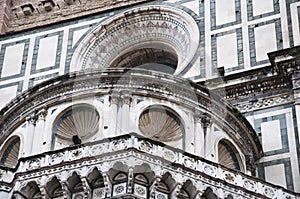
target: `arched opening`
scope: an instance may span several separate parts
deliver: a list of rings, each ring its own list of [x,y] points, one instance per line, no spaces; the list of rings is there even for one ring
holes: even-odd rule
[[[127,185],[128,177],[127,173],[123,172],[120,172],[116,174],[113,178],[113,194],[114,198],[116,196],[120,196],[126,194],[127,190]]]
[[[238,153],[234,146],[227,141],[223,140],[221,140],[218,144],[218,152],[219,164],[220,164],[231,169],[238,170],[240,171],[241,169],[240,158]]]
[[[145,175],[141,174],[136,174],[134,177],[134,186],[133,191],[134,195],[144,198],[148,198],[148,192],[149,182]]]
[[[155,174],[151,169],[148,164],[143,163],[143,164],[135,166],[133,172],[134,170],[134,181],[133,192],[136,196],[144,198],[148,198],[150,183],[154,180]]]
[[[8,140],[4,146],[1,151],[1,155],[0,164],[7,167],[13,168],[17,165],[19,156],[20,144],[20,139],[18,136],[14,136]]]
[[[229,194],[225,199],[233,199],[233,196]]]
[[[143,111],[139,118],[139,128],[143,135],[151,139],[163,142],[167,142],[176,141],[180,139],[181,139],[184,134],[184,128],[182,123],[179,118],[175,112],[165,107],[164,107],[150,106],[152,107],[148,107],[145,111]]]
[[[74,145],[80,144],[97,133],[99,129],[99,124],[100,116],[95,108],[87,105],[76,106],[71,108],[67,110],[58,118],[54,124],[53,131],[54,134],[52,144],[53,149],[56,142],[63,146]]]

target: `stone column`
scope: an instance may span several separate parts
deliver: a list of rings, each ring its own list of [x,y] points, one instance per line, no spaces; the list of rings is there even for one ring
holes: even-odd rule
[[[62,181],[61,184],[63,192],[63,198],[66,199],[71,199],[71,192],[68,186],[68,182],[66,181]]]
[[[47,111],[45,107],[44,108],[38,111],[36,115],[37,117],[36,125],[35,125],[34,129],[33,142],[31,154],[37,154],[42,152],[43,146],[43,139],[45,135],[45,128],[44,130],[45,124],[45,120],[47,113]]]
[[[159,184],[161,180],[161,176],[157,176],[153,182],[149,189],[149,199],[154,199],[155,197],[155,193]]]
[[[171,198],[178,198],[178,196],[180,192],[182,185],[183,184],[179,183],[175,185],[175,187],[171,193]]]
[[[130,132],[130,122],[131,124],[130,117],[130,107],[132,99],[131,95],[127,92],[125,92],[121,95],[122,103],[122,109],[121,130],[121,134],[126,134]]]
[[[208,137],[207,135],[210,133],[211,133],[211,118],[207,113],[203,113],[201,116],[201,120],[203,132],[204,138],[204,144],[203,148],[204,150],[203,152],[204,156],[202,157],[207,158],[208,154],[207,155],[208,151],[208,147],[207,145],[208,139],[207,141]]]
[[[297,127],[298,132],[300,132],[300,75],[298,72],[300,71],[295,71],[293,75],[292,74],[293,91],[295,103],[294,102],[297,121],[298,126]],[[292,165],[297,165],[297,162],[299,162],[296,154],[297,154],[297,150],[296,137],[294,136],[289,136],[289,141],[290,155],[290,160]],[[292,166],[292,168],[291,172],[293,173],[294,177],[294,183],[295,191],[298,192],[300,191],[300,173],[296,166]]]
[[[201,120],[202,120],[201,113],[196,113],[194,116],[194,154],[201,157],[204,157],[204,133]]]
[[[35,110],[30,114],[31,115],[26,118],[27,126],[24,142],[24,146],[23,153],[24,156],[28,156],[32,155],[32,153],[34,142],[33,143],[34,135],[34,129],[38,118]]]
[[[46,176],[42,176],[38,181],[37,184],[40,190],[41,194],[41,198],[44,199],[49,199],[51,198],[49,194],[47,189],[46,188],[47,182],[47,178]]]
[[[106,194],[106,198],[111,198],[112,192],[112,184],[109,177],[108,171],[104,172],[102,172],[102,174],[104,182],[105,190]]]
[[[92,197],[92,190],[90,186],[86,177],[81,176],[80,179],[81,177],[81,181],[82,183],[85,196],[85,198],[89,198],[88,199]]]
[[[128,176],[127,191],[128,194],[131,194],[132,192],[133,186],[134,176],[133,171],[133,167],[130,167],[129,169]]]
[[[118,110],[119,98],[119,94],[117,93],[112,93],[112,95],[110,97],[111,114],[111,126],[109,127],[110,129],[110,135],[118,135],[118,130],[119,132],[118,127],[119,127],[118,122],[119,122],[118,119]]]
[[[51,199],[51,198],[48,193],[46,189],[45,185],[41,186],[39,186],[39,188],[41,192],[42,199]]]

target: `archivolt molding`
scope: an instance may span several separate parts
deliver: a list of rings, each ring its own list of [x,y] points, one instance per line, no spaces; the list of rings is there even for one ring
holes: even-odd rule
[[[195,54],[198,47],[199,39],[199,32],[197,24],[193,18],[187,13],[177,8],[161,5],[150,5],[129,10],[123,13],[110,18],[110,19],[94,29],[91,34],[86,37],[78,47],[72,60],[70,65],[78,66],[74,68],[80,69],[114,67],[113,62],[119,57],[127,53],[141,49],[149,48],[165,50],[176,54],[178,58],[178,65],[175,74],[180,74],[192,59]]]

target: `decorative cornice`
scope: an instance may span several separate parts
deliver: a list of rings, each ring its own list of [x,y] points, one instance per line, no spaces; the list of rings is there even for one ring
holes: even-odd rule
[[[250,97],[257,96],[268,93],[273,94],[279,91],[281,92],[291,90],[292,88],[292,83],[291,78],[284,76],[279,76],[275,75],[275,76],[258,78],[256,79],[225,87],[226,97],[227,100],[231,101],[237,99],[245,98]]]
[[[262,109],[269,108],[277,106],[285,105],[286,104],[290,104],[295,102],[294,94],[291,92],[286,93],[277,95],[270,96],[263,98],[249,98],[248,100],[240,101],[232,101],[233,105],[234,105],[239,109],[241,113],[244,113],[256,110],[260,110]]]

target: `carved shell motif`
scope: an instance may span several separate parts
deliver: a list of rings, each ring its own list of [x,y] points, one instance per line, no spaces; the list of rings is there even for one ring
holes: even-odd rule
[[[221,140],[218,145],[218,149],[219,163],[220,164],[227,167],[231,169],[237,170],[241,170],[240,165],[238,160],[238,156],[237,152],[235,152],[234,148],[231,146],[226,142],[222,140]]]
[[[56,134],[59,138],[67,140],[72,140],[72,137],[77,135],[80,139],[86,139],[90,137],[96,133],[98,131],[99,127],[99,115],[97,111],[92,108],[88,107],[76,107],[71,110],[67,111],[57,122],[57,127]]]
[[[164,142],[168,142],[178,140],[182,137],[183,133],[183,126],[177,116],[171,112],[165,109],[161,108],[151,108],[149,109],[148,109],[142,113],[139,119],[139,128],[142,133],[147,137],[151,139],[160,141]]]

